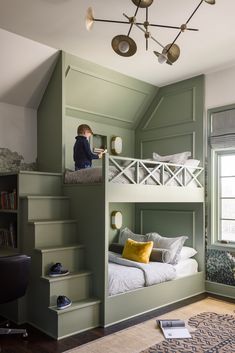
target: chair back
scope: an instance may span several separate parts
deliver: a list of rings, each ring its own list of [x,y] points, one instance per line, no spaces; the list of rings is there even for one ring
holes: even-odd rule
[[[30,272],[30,264],[31,260],[29,256],[23,255],[14,255],[8,256],[0,257],[0,304],[6,303],[17,299],[25,295],[26,290],[28,285]]]

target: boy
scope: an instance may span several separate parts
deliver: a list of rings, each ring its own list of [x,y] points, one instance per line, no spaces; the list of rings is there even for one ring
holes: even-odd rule
[[[102,153],[96,154],[92,153],[88,140],[88,139],[93,133],[89,125],[83,124],[78,126],[77,131],[76,141],[74,145],[73,152],[73,157],[75,164],[75,171],[81,169],[90,168],[92,165],[92,159],[97,159],[102,158]]]

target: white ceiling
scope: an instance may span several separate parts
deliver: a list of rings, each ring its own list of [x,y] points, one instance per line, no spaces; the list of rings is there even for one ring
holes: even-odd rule
[[[136,8],[132,1],[120,0],[88,0],[0,0],[0,27],[34,40],[56,49],[61,49],[83,58],[126,74],[151,83],[160,86],[199,74],[209,72],[235,64],[235,37],[234,22],[235,0],[216,0],[216,5],[203,4],[189,23],[190,27],[200,28],[199,32],[184,32],[176,43],[181,47],[181,56],[173,66],[159,64],[152,50],[161,50],[158,45],[151,41],[149,51],[145,52],[145,45],[143,33],[134,27],[131,35],[137,44],[137,52],[134,57],[126,58],[117,55],[111,48],[111,40],[115,35],[127,33],[128,26],[120,24],[95,23],[91,32],[86,32],[84,19],[87,7],[92,6],[97,18],[124,20],[122,12],[133,15]],[[201,0],[155,0],[149,9],[149,16],[150,22],[162,24],[177,25],[184,23]],[[165,45],[171,42],[177,33],[176,30],[151,28],[151,32],[153,36]],[[52,49],[41,46],[36,47],[35,42],[35,50],[32,46],[30,58],[40,61],[47,50],[48,57],[56,52]],[[16,52],[17,62],[24,60],[21,42],[18,43]],[[144,10],[140,8],[137,20],[144,20]],[[6,56],[11,49],[11,44],[5,43]]]

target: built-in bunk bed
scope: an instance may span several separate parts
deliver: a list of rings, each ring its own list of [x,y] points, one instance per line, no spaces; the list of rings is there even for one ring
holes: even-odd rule
[[[106,326],[125,319],[198,294],[204,292],[204,248],[203,211],[204,189],[202,185],[202,176],[203,168],[187,163],[183,165],[155,161],[121,157],[106,154],[101,167],[73,172],[65,171],[64,193],[72,198],[74,215],[78,220],[82,242],[86,245],[88,257],[87,266],[91,268],[94,273],[94,294],[101,298],[103,303],[101,310],[101,324]],[[157,254],[157,261],[152,262],[150,258],[152,268],[158,270],[164,268],[168,274],[160,275],[157,283],[143,274],[145,265],[139,264],[134,265],[121,257],[122,247],[112,247],[113,243],[118,242],[124,244],[121,239],[126,232],[133,239],[143,241],[153,240],[154,235],[145,233],[159,232],[159,225],[163,239],[182,236],[185,240],[180,242],[186,252],[186,247],[194,250],[195,258],[191,258],[192,254],[185,259],[184,265],[179,263],[171,264],[163,263],[162,258],[166,253]],[[122,278],[130,276],[132,271],[136,277],[137,284],[134,290],[114,291],[110,287],[115,281],[115,273],[119,275],[117,282]],[[123,229],[127,226],[131,227],[132,231],[126,229],[118,231],[112,230],[112,218],[116,211],[121,211],[123,218]],[[143,238],[135,238],[136,233],[141,233]],[[147,224],[151,217],[151,229]],[[170,236],[167,232],[171,227]],[[167,217],[172,214],[172,219]]]
[[[70,197],[71,217],[78,222],[78,241],[86,248],[84,268],[92,271],[92,294],[101,300],[100,315],[100,324],[106,326],[133,316],[195,295],[204,291],[204,202],[203,173],[196,167],[190,168],[168,165],[159,161],[147,161],[153,151],[164,154],[190,150],[193,158],[200,158],[202,167],[204,162],[204,128],[203,119],[204,97],[204,77],[200,76],[160,88],[75,57],[66,53],[60,54],[49,84],[38,109],[38,166],[40,171],[53,172],[64,172],[66,168],[73,169],[72,151],[76,130],[79,124],[88,124],[97,135],[102,137],[100,142],[111,152],[110,143],[113,136],[120,136],[123,140],[123,156],[138,156],[143,159],[121,158],[106,154],[101,168],[91,170],[98,175],[98,180],[78,184],[64,183],[62,193]],[[185,235],[189,236],[184,245],[195,248],[199,271],[191,275],[119,294],[110,296],[108,285],[108,253],[110,244],[119,241],[119,232],[111,227],[111,216],[114,211],[121,211],[123,218],[123,228],[128,227],[132,232],[144,235],[153,232],[170,237]]]

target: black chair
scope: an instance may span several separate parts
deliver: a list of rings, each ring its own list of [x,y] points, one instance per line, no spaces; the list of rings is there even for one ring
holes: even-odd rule
[[[30,272],[30,264],[31,260],[29,256],[23,255],[14,255],[8,256],[0,257],[0,304],[4,304],[18,299],[24,296],[28,285]],[[0,328],[0,335],[5,334],[22,334],[24,338],[28,336],[26,329],[13,329],[9,328],[9,321],[5,328]]]

